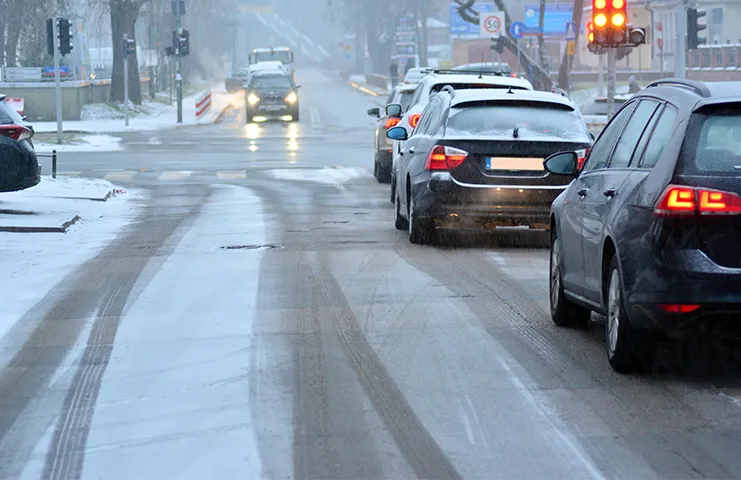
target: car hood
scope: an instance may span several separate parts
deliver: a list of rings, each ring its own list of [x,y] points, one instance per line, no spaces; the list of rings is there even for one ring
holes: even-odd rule
[[[251,90],[260,94],[265,95],[279,95],[286,94],[292,91],[292,88],[251,88]]]

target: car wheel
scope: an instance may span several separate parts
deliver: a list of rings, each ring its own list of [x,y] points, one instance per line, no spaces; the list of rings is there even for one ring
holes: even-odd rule
[[[401,216],[401,209],[399,193],[395,191],[395,201],[394,199],[395,207],[395,228],[398,230],[407,230],[408,227],[407,220]]]
[[[561,242],[553,230],[551,238],[549,280],[549,291],[551,318],[556,325],[564,327],[571,327],[584,328],[588,327],[591,315],[591,311],[576,304],[565,297],[562,279],[562,271],[563,255],[561,249]]]
[[[422,245],[430,243],[433,231],[431,222],[427,219],[420,219],[415,217],[413,196],[410,193],[408,204],[408,223],[407,221],[410,242],[414,244],[418,244]]]
[[[300,118],[299,109],[296,109],[292,114],[292,121],[295,122],[299,122]]]
[[[396,199],[396,184],[394,176],[392,175],[390,194],[390,202],[395,205]]]
[[[622,284],[622,277],[616,256],[613,256],[607,280],[606,300],[607,306],[607,318],[605,330],[609,364],[614,370],[620,373],[628,373],[645,370],[652,365],[656,352],[656,344],[650,332],[637,330],[632,327],[624,302]]]
[[[374,160],[374,175],[379,183],[391,183],[391,174],[390,169],[386,169],[382,167],[379,161],[379,154],[376,154]]]
[[[378,164],[377,160],[374,158],[374,163],[373,174],[374,176],[379,182],[380,183],[378,172],[379,167]]]

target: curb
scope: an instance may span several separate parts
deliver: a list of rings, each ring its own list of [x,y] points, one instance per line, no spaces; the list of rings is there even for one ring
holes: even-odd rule
[[[229,103],[223,108],[221,110],[216,116],[212,122],[209,123],[214,124],[215,124],[219,123],[224,115],[231,109],[235,107],[233,103]]]
[[[380,92],[374,91],[353,82],[348,81],[347,84],[351,87],[369,95],[376,97],[388,95],[388,92]]]
[[[95,198],[91,197],[69,197],[61,196],[51,197],[54,198],[73,200],[84,200],[101,202],[105,202],[115,195],[118,189],[112,189],[108,191],[104,197],[99,197]]]
[[[66,233],[70,227],[79,221],[82,218],[76,214],[71,220],[64,222],[60,227],[32,227],[10,226],[0,226],[0,232],[21,233]]]

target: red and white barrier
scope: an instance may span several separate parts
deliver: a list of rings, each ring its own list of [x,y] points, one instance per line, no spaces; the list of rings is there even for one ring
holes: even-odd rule
[[[212,104],[212,93],[209,91],[204,94],[201,98],[196,100],[196,107],[195,111],[196,115],[196,119],[198,120],[204,116],[211,108]]]

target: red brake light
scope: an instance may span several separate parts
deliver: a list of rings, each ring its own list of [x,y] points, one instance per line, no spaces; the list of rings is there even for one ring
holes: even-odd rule
[[[410,116],[410,124],[412,128],[416,128],[417,125],[421,117],[421,114],[417,113]]]
[[[671,313],[689,313],[694,311],[700,308],[700,305],[682,304],[662,304],[658,306],[663,311]]]
[[[741,197],[737,193],[683,186],[669,185],[655,207],[654,214],[659,215],[679,215],[683,214],[718,215],[732,215],[741,214]]]
[[[12,124],[8,125],[0,125],[0,135],[12,138],[16,140],[21,140],[26,139],[31,137],[31,130],[21,125]]]
[[[510,75],[511,78],[517,78],[517,76],[513,71]]]
[[[578,156],[577,171],[581,171],[583,165],[586,159],[589,154],[590,150],[588,147],[587,149],[577,150],[576,152]]]
[[[428,157],[424,168],[427,170],[448,170],[456,168],[465,160],[468,155],[466,151],[449,146],[437,145],[432,150]]]
[[[400,121],[400,119],[398,118],[390,118],[386,121],[385,126],[386,127],[384,128],[389,129],[397,125]]]

